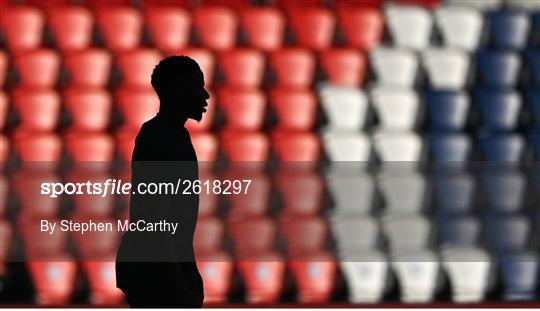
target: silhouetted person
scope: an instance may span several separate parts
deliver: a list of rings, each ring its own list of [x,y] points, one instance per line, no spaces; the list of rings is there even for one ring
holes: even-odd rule
[[[132,194],[130,206],[130,222],[134,223],[140,220],[148,222],[157,222],[164,220],[171,222],[178,222],[178,232],[149,232],[131,231],[124,233],[118,252],[116,262],[116,276],[117,286],[124,292],[131,307],[201,307],[204,297],[202,280],[196,265],[193,247],[193,238],[198,212],[198,195],[181,193],[175,194]],[[208,94],[204,87],[203,74],[198,65],[193,59],[185,56],[172,56],[164,59],[156,66],[152,74],[151,82],[161,102],[158,115],[143,124],[137,136],[132,157],[132,187],[134,191],[139,183],[151,183],[170,182],[176,185],[178,179],[192,181],[198,179],[198,168],[196,155],[188,131],[183,127],[188,118],[200,121],[207,105]]]

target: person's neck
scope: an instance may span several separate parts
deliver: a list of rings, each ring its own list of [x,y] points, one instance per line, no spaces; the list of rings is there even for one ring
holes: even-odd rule
[[[173,113],[169,112],[165,110],[160,110],[157,115],[158,118],[162,120],[168,124],[175,126],[184,127],[184,126],[187,121],[187,117],[179,116]]]

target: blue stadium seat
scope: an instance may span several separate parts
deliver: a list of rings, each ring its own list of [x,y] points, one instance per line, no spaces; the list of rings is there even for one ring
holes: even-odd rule
[[[531,252],[521,252],[523,253],[514,254],[509,256],[505,256],[500,259],[500,272],[502,277],[502,281],[504,289],[504,296],[505,300],[516,300],[535,301],[537,297],[535,292],[539,282],[538,254]]]
[[[480,111],[483,120],[483,124],[488,130],[495,131],[513,131],[518,125],[520,112],[522,104],[520,95],[517,91],[503,90],[483,89],[475,93],[475,101]]]
[[[530,26],[530,22],[528,17],[524,12],[512,11],[497,11],[490,14],[489,18],[491,41],[495,47],[501,48],[522,49],[527,43]]]
[[[538,89],[530,89],[526,94],[525,96],[526,102],[532,113],[532,117],[533,117],[535,123],[535,127],[539,128],[540,126],[540,90]]]
[[[483,174],[481,179],[481,183],[485,192],[487,205],[492,212],[511,213],[520,211],[522,209],[524,202],[527,183],[524,174],[516,170],[507,170],[503,171],[488,171]]]
[[[491,135],[483,138],[480,142],[480,146],[484,160],[502,165],[503,164],[510,165],[518,163],[521,159],[525,148],[525,143],[523,137],[518,134],[502,134],[500,135]]]
[[[489,244],[494,252],[500,255],[506,255],[526,250],[532,233],[530,221],[529,221],[528,217],[521,215],[489,215],[485,217],[485,231]]]
[[[470,104],[468,96],[462,92],[429,91],[425,93],[425,98],[430,125],[431,129],[446,131],[461,131],[465,126],[467,121]]]
[[[517,52],[497,50],[485,50],[477,53],[478,72],[481,82],[484,85],[498,87],[515,87],[518,82],[521,65],[521,59]]]
[[[526,52],[526,59],[528,68],[531,74],[531,79],[535,82],[537,86],[540,86],[540,49],[531,49]]]
[[[462,162],[468,162],[470,158],[472,149],[472,143],[469,137],[465,134],[456,133],[454,134],[451,133],[447,134],[439,133],[441,134],[431,134],[429,142],[429,147],[431,158],[436,162],[451,162],[456,165],[461,166],[466,163]]]
[[[481,230],[481,226],[478,220],[472,216],[459,216],[455,217],[451,216],[441,216],[438,220],[438,231],[441,243],[445,246],[475,246],[479,241]]]
[[[437,207],[437,214],[442,216],[448,214],[467,214],[472,210],[476,192],[476,185],[474,177],[468,173],[464,172],[458,172],[452,170],[448,171],[440,171],[435,173],[432,180],[435,194],[435,203]]]

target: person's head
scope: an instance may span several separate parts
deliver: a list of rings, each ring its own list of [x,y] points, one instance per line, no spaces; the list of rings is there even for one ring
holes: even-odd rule
[[[151,78],[151,83],[160,100],[160,112],[174,117],[183,118],[190,118],[199,121],[202,119],[202,114],[206,111],[205,107],[208,105],[206,101],[210,96],[204,87],[204,79],[203,74],[197,63],[192,58],[185,56],[170,56],[160,61],[158,65],[154,68]]]

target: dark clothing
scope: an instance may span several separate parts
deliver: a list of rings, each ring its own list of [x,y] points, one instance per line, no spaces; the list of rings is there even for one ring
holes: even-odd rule
[[[178,223],[178,231],[174,234],[167,232],[151,232],[129,231],[123,235],[116,259],[116,286],[124,291],[131,307],[201,307],[204,296],[203,292],[202,279],[196,266],[193,245],[193,238],[198,212],[198,195],[192,194],[186,195],[180,191],[175,194],[132,194],[130,206],[130,223],[142,220],[149,222],[165,221]],[[178,180],[198,180],[197,158],[188,131],[181,125],[159,114],[143,125],[136,139],[132,160],[132,190],[136,191],[138,183],[170,183],[175,186]],[[182,184],[180,190],[185,189]]]

